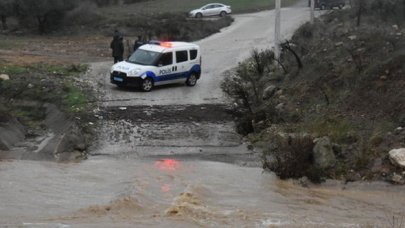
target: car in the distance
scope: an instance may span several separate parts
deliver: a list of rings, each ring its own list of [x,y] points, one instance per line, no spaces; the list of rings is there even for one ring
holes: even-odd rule
[[[328,9],[332,9],[335,7],[339,7],[337,8],[342,9],[345,5],[345,0],[314,0],[315,4],[315,8],[318,8],[322,10]],[[311,0],[308,0],[308,5],[310,8],[311,4]]]
[[[231,7],[231,6],[220,3],[212,3],[205,5],[198,9],[193,10],[189,12],[189,16],[191,17],[200,18],[210,16],[219,16],[223,17],[231,13],[232,12]]]

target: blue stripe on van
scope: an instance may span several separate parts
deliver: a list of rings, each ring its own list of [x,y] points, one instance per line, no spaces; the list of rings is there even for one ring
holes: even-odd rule
[[[199,64],[195,64],[188,72],[170,74],[166,75],[156,76],[154,72],[150,71],[145,72],[146,76],[152,78],[155,82],[159,82],[163,81],[179,79],[183,78],[187,78],[193,73],[200,74],[201,72],[201,67]]]

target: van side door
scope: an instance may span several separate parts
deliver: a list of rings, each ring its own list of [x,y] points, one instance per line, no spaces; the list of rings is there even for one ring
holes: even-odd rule
[[[179,78],[184,78],[188,77],[188,73],[191,67],[190,68],[189,54],[188,50],[177,50],[179,51],[175,51],[176,63],[175,65],[177,72]]]
[[[157,82],[157,84],[166,82],[172,79],[173,75],[176,74],[174,64],[173,52],[168,52],[162,54],[157,62],[157,70],[156,74],[157,80],[155,83]]]

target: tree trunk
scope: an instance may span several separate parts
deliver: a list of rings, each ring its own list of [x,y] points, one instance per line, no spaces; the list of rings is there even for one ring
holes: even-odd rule
[[[296,52],[292,49],[289,42],[288,42],[284,44],[283,43],[283,48],[285,48],[293,54],[295,58],[299,69],[302,69],[303,68],[303,64],[300,58]]]
[[[46,21],[47,17],[45,16],[37,16],[38,28],[38,30],[40,34],[44,34],[46,31]]]
[[[1,15],[1,19],[2,25],[3,30],[7,30],[8,28],[7,21],[7,17],[5,15]]]
[[[360,26],[361,22],[361,19],[364,8],[364,1],[362,0],[358,0],[358,4],[357,19],[357,26]]]
[[[361,18],[362,10],[360,6],[357,13],[357,24],[356,22],[357,26],[360,26],[361,22]]]

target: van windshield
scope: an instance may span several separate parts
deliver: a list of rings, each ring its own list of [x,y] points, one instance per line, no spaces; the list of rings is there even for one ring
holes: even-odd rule
[[[127,62],[143,65],[154,65],[161,54],[158,52],[149,51],[140,49],[138,49],[128,58]]]

